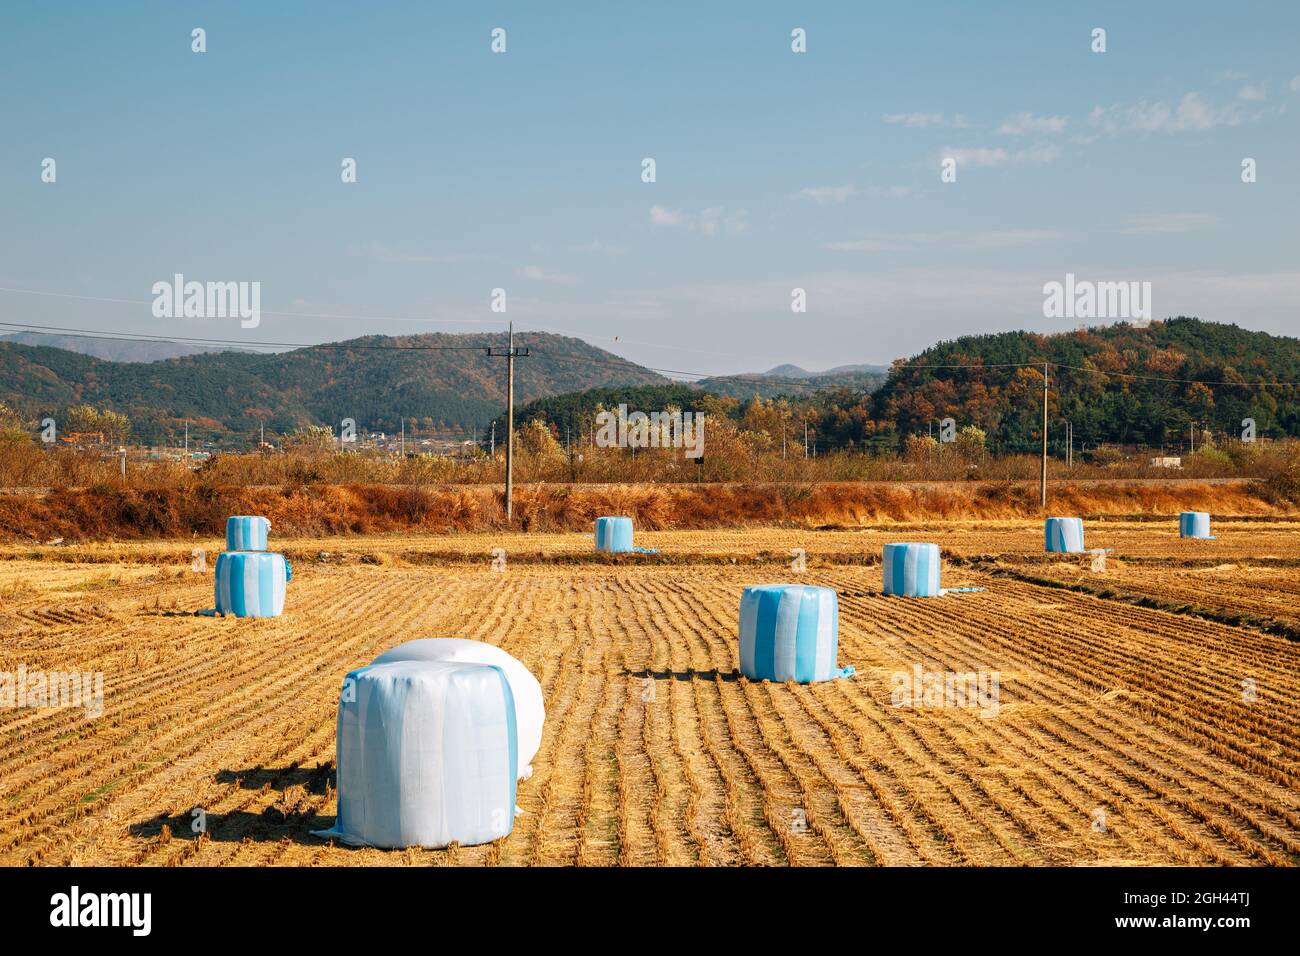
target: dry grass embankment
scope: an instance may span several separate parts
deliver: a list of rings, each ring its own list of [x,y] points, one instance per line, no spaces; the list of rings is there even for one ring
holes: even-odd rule
[[[0,540],[41,542],[59,538],[69,541],[171,539],[221,534],[229,514],[260,514],[269,517],[277,535],[310,536],[414,532],[438,533],[500,530],[506,528],[501,490],[491,486],[312,485],[277,487],[143,489],[95,487],[0,495]],[[1040,515],[1037,484],[1030,482],[878,483],[827,483],[816,484],[594,485],[533,484],[515,488],[516,527],[527,532],[589,530],[594,516],[627,513],[643,531],[767,526],[827,527],[887,521],[1014,519]],[[1161,482],[1061,482],[1051,485],[1050,512],[1090,516],[1171,516],[1182,510],[1205,510],[1217,516],[1273,517],[1297,515],[1297,507],[1274,495],[1266,484],[1243,481],[1213,483],[1170,480]]]

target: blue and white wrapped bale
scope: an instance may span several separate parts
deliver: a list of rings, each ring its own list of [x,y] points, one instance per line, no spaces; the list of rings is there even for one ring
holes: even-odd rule
[[[1045,524],[1045,551],[1052,553],[1080,553],[1084,552],[1084,529],[1082,519],[1077,517],[1047,517]]]
[[[633,526],[631,517],[621,516],[597,517],[595,524],[595,547],[597,551],[620,553],[633,551]]]
[[[746,587],[741,596],[739,619],[740,673],[751,680],[792,681],[803,683],[819,682],[852,675],[853,667],[838,668],[838,600],[835,590],[818,586],[774,584]]]
[[[226,530],[226,551],[267,551],[270,526],[269,519],[261,516],[232,516],[227,519]]]
[[[405,642],[378,656],[372,664],[383,664],[401,661],[433,661],[483,664],[501,668],[510,684],[516,715],[519,779],[528,779],[532,773],[531,763],[541,744],[545,713],[543,692],[537,679],[521,662],[499,647],[480,641],[455,638],[428,638]]]
[[[1181,512],[1179,522],[1181,538],[1210,539],[1214,537],[1210,532],[1210,514],[1202,512]]]
[[[292,576],[291,566],[283,554],[261,551],[229,551],[218,554],[215,572],[215,609],[218,614],[232,614],[237,617],[276,617],[284,612],[286,585]]]
[[[409,660],[369,665],[347,674],[340,697],[336,743],[338,814],[333,828],[315,834],[353,845],[393,848],[416,846],[439,849],[455,842],[464,845],[483,844],[510,834],[516,813],[518,753],[514,703],[510,683],[501,667],[448,661]]]
[[[939,546],[933,543],[885,543],[883,551],[883,594],[910,597],[932,597],[941,595],[940,573],[941,559]]]

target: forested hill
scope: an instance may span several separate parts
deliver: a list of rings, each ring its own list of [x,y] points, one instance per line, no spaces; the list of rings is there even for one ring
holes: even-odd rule
[[[1042,368],[997,367],[1052,362],[1049,416],[1054,434],[1058,423],[1072,421],[1076,441],[1134,442],[1157,446],[1175,436],[1185,436],[1193,422],[1209,423],[1216,432],[1237,436],[1244,418],[1255,418],[1259,437],[1300,434],[1300,386],[1271,384],[1300,382],[1300,339],[1250,331],[1234,326],[1181,317],[1138,327],[1120,324],[1046,336],[1024,332],[964,337],[937,345],[908,360],[896,362],[884,386],[871,397],[869,417],[879,423],[892,423],[901,434],[926,432],[927,423],[951,415],[960,425],[976,424],[988,431],[993,445],[1009,449],[1032,449],[1041,433]],[[972,366],[980,368],[924,368],[920,366]]]
[[[487,356],[485,347],[505,345],[501,334],[431,334],[396,338],[377,336],[271,354],[225,352],[190,356],[149,363],[115,363],[60,349],[0,343],[0,399],[31,419],[60,414],[71,405],[87,403],[126,413],[134,424],[134,435],[147,442],[177,437],[185,420],[191,421],[191,433],[229,440],[249,440],[263,423],[269,432],[282,433],[310,423],[338,423],[347,416],[363,428],[396,431],[403,416],[425,427],[468,431],[489,421],[505,405],[505,358]],[[516,402],[602,386],[666,383],[662,376],[574,338],[542,333],[516,334],[516,345],[529,347],[531,354],[516,361]]]

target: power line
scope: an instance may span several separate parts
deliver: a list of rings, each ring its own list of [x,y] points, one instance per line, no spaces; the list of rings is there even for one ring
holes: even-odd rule
[[[328,349],[390,351],[475,351],[486,352],[489,346],[382,345],[361,344],[355,340],[338,343],[295,343],[170,336],[164,337],[140,333],[118,332],[107,333],[96,330],[75,329],[66,327],[0,322],[0,327],[12,328],[47,333],[52,331],[86,336],[92,338],[117,341],[178,344],[227,345],[246,348],[258,346],[297,349]]]
[[[330,319],[352,321],[374,321],[449,324],[474,324],[493,325],[497,324],[495,320],[466,318],[448,319],[437,319],[421,317],[344,315],[324,313],[293,312],[261,309],[261,314],[289,317]],[[153,300],[138,300],[7,287],[0,287],[0,292],[117,304],[153,306]]]

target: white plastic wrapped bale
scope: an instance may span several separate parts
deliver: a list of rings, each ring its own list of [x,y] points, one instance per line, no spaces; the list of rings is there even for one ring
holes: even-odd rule
[[[1082,519],[1077,517],[1047,517],[1045,524],[1045,551],[1053,553],[1080,553],[1084,551],[1084,529]]]
[[[435,661],[473,663],[501,667],[509,681],[515,706],[518,735],[518,759],[520,779],[526,779],[532,775],[531,762],[540,747],[545,714],[543,693],[538,681],[522,663],[501,648],[484,642],[457,638],[429,638],[405,642],[378,656],[373,663],[382,664],[398,661]]]
[[[270,525],[269,519],[261,516],[232,516],[227,519],[226,530],[226,551],[263,551],[267,550]]]
[[[1202,512],[1180,512],[1180,538],[1210,539],[1214,537],[1210,532],[1210,514]]]
[[[931,597],[941,595],[940,577],[941,563],[940,549],[937,544],[927,543],[886,543],[883,548],[883,594],[910,597]]]
[[[237,617],[277,617],[283,612],[285,604],[286,585],[292,576],[291,566],[282,554],[262,551],[248,552],[223,552],[218,555],[215,571],[214,607],[219,615],[232,614]]]
[[[837,667],[838,637],[838,599],[834,589],[809,585],[770,584],[746,587],[741,596],[738,628],[740,673],[751,680],[810,683],[852,676],[854,667]]]
[[[337,721],[338,814],[334,828],[315,834],[354,845],[394,848],[416,846],[439,849],[453,842],[474,846],[509,835],[515,817],[518,755],[514,704],[508,679],[500,667],[445,661],[410,660],[370,665],[351,672],[344,681]]]
[[[595,550],[616,553],[629,552],[633,550],[633,525],[631,517],[621,516],[602,516],[595,520]]]

